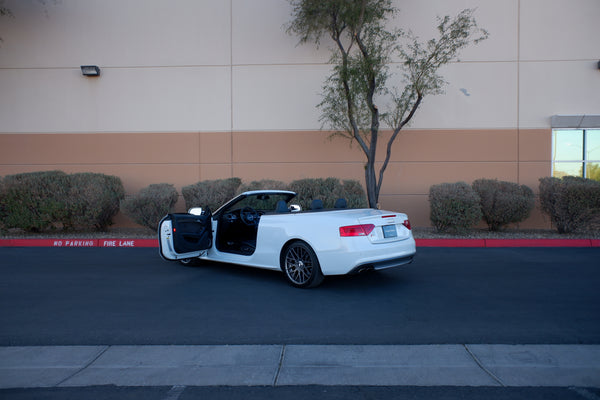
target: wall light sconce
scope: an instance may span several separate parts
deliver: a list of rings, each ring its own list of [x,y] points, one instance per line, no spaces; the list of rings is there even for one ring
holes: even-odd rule
[[[99,76],[100,74],[100,69],[98,66],[92,65],[82,65],[81,68],[82,74],[85,76]]]

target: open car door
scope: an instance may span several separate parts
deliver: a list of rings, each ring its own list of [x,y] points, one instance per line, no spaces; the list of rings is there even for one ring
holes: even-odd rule
[[[199,257],[203,251],[209,249],[212,245],[212,214],[209,210],[205,210],[199,215],[187,213],[177,213],[169,214],[163,218],[159,224],[158,232],[160,253],[163,258],[170,261]]]

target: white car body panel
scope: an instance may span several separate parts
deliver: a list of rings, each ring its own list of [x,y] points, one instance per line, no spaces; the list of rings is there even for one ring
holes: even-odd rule
[[[333,209],[327,210],[279,213],[270,212],[260,216],[257,230],[255,251],[250,255],[245,255],[219,251],[216,245],[217,241],[219,218],[211,217],[212,231],[212,245],[205,250],[177,254],[173,248],[171,220],[163,220],[159,228],[159,234],[161,254],[165,259],[174,260],[197,257],[201,259],[236,264],[273,270],[280,270],[280,256],[285,244],[296,239],[306,242],[316,253],[323,275],[341,275],[356,271],[363,266],[369,269],[381,269],[410,263],[416,250],[412,233],[403,223],[407,218],[406,214],[373,209]],[[376,226],[368,236],[341,237],[339,227],[359,224],[372,224]],[[259,193],[292,193],[280,191],[255,191],[242,194],[249,196]],[[396,236],[384,238],[383,228],[394,231],[394,225]],[[214,214],[218,216],[220,211],[233,202],[229,202]],[[387,259],[396,261],[386,264]]]

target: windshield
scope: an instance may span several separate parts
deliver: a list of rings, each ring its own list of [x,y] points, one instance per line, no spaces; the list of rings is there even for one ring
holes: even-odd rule
[[[268,212],[272,212],[276,210],[277,203],[282,200],[287,204],[295,195],[291,193],[253,193],[241,198],[234,202],[223,207],[223,209],[218,211],[229,211],[238,210],[246,207],[250,207],[256,210],[264,213]]]

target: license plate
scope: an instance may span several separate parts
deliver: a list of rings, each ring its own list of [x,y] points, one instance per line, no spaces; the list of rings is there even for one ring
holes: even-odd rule
[[[394,225],[386,225],[381,228],[383,228],[383,232],[384,238],[390,238],[397,237],[397,233],[396,226]]]

